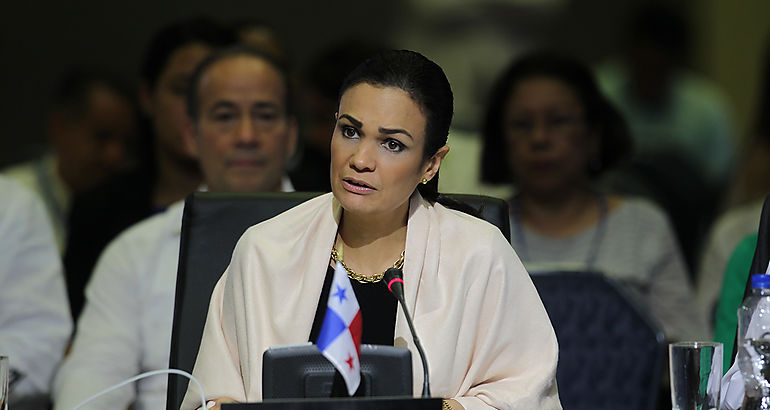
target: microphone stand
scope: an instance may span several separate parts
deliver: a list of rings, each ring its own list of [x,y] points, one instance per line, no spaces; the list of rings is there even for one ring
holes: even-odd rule
[[[416,332],[410,315],[405,302],[402,276],[404,275],[401,269],[393,268],[389,268],[384,275],[384,282],[389,290],[399,302],[403,310],[412,336],[422,362],[424,380],[423,380],[422,398],[430,398],[429,372],[425,353]]]

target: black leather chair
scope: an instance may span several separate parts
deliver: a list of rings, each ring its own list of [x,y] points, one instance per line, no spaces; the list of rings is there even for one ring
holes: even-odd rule
[[[557,370],[557,380],[560,399],[565,410],[605,410],[626,409],[651,410],[657,408],[662,370],[665,359],[665,345],[663,333],[649,320],[647,315],[623,289],[603,274],[584,272],[551,272],[531,276],[551,320],[559,342],[559,360]]]
[[[183,219],[169,367],[192,372],[204,327],[210,297],[215,285],[228,265],[236,242],[248,227],[277,215],[319,194],[302,192],[290,193],[229,193],[197,192],[186,199]],[[450,198],[463,202],[478,211],[478,215],[497,226],[510,242],[510,227],[507,203],[501,199],[474,195],[449,194]],[[167,409],[178,410],[187,389],[188,380],[172,374],[169,378],[167,397]]]

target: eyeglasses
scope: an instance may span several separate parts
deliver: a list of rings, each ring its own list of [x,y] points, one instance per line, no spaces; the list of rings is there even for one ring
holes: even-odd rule
[[[537,127],[543,127],[547,135],[560,136],[566,135],[573,131],[576,127],[584,123],[584,119],[582,115],[572,114],[550,114],[540,118],[532,116],[527,117],[513,118],[508,122],[507,127],[510,136],[514,138],[531,136]]]

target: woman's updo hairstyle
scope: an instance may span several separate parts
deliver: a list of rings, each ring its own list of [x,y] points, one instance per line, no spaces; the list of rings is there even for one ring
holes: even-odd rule
[[[406,92],[419,107],[426,119],[425,136],[425,145],[423,149],[423,161],[431,158],[446,142],[453,114],[453,94],[449,83],[442,69],[435,63],[419,53],[407,50],[390,50],[378,54],[366,60],[354,69],[345,79],[340,90],[338,101],[348,89],[362,83],[380,87],[396,87]],[[433,179],[426,184],[421,184],[417,187],[423,197],[432,202],[445,202],[438,193],[438,172]]]
[[[483,145],[481,164],[481,177],[484,182],[493,183],[513,183],[504,129],[505,109],[515,88],[523,81],[535,77],[544,77],[558,81],[568,86],[577,96],[584,111],[585,119],[589,130],[597,135],[599,142],[599,152],[596,157],[591,159],[587,175],[592,178],[596,178],[604,172],[618,165],[630,156],[632,148],[632,140],[626,122],[620,113],[607,99],[600,90],[591,71],[578,60],[565,56],[548,52],[535,52],[516,59],[500,77],[497,81],[490,96],[482,128]]]

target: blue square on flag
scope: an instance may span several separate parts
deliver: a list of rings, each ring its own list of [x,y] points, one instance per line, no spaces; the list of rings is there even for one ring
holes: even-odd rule
[[[362,319],[359,306],[346,271],[341,263],[337,262],[327,304],[327,309],[317,341],[317,346],[321,352],[335,367],[340,373],[345,381],[350,397],[354,394],[361,382],[359,357],[362,327]]]

